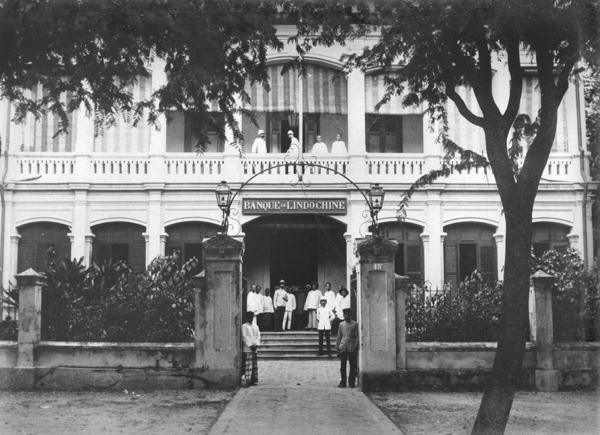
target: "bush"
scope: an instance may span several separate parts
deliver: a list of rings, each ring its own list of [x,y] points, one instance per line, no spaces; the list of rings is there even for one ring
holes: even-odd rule
[[[483,281],[479,273],[475,272],[456,288],[450,286],[443,291],[424,298],[421,289],[416,288],[407,300],[407,341],[475,342],[480,341],[497,341],[502,287],[500,283],[494,284]]]
[[[192,259],[179,268],[175,257],[157,257],[145,273],[135,274],[123,263],[95,265],[87,268],[79,261],[66,260],[54,265],[46,272],[48,283],[43,293],[42,310],[42,336],[44,340],[99,341],[134,342],[187,341],[193,339],[194,321],[194,296],[191,277],[199,271],[198,260]]]
[[[555,280],[552,293],[553,307],[554,339],[559,342],[586,341],[596,341],[600,338],[598,334],[598,301],[600,280],[599,275],[599,262],[598,258],[588,271],[577,250],[570,249],[551,250],[547,251],[542,255],[533,259],[532,264],[532,273],[540,269],[554,276]]]

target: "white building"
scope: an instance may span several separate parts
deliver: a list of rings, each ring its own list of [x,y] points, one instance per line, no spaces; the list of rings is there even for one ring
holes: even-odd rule
[[[435,288],[459,279],[476,268],[491,278],[502,278],[505,227],[500,200],[490,171],[475,170],[445,178],[415,193],[404,222],[395,220],[397,205],[407,187],[422,174],[439,166],[443,153],[421,107],[403,108],[399,98],[383,106],[378,113],[373,109],[384,89],[378,71],[341,74],[340,54],[360,50],[366,39],[342,48],[316,48],[307,59],[307,77],[299,78],[293,71],[280,76],[281,65],[294,55],[293,47],[270,56],[271,93],[257,87],[250,91],[260,129],[265,130],[268,153],[238,155],[214,137],[205,154],[196,155],[190,125],[182,114],[174,114],[160,131],[142,124],[135,129],[124,122],[95,137],[93,119],[82,111],[73,114],[70,134],[52,138],[58,121],[50,114],[37,121],[30,117],[23,125],[10,122],[12,110],[6,101],[0,104],[0,135],[9,146],[4,227],[5,241],[2,259],[2,283],[6,287],[15,273],[29,267],[44,270],[50,248],[60,257],[125,259],[139,271],[155,256],[179,251],[184,259],[201,253],[202,238],[215,234],[222,217],[213,193],[216,185],[225,179],[234,190],[262,169],[271,168],[254,179],[236,196],[233,233],[245,233],[245,276],[249,282],[268,287],[283,277],[292,285],[315,281],[347,284],[355,262],[353,247],[356,239],[366,236],[368,224],[364,197],[344,177],[323,169],[307,170],[300,184],[294,166],[272,167],[284,162],[290,128],[301,139],[306,159],[342,172],[366,192],[372,183],[381,183],[386,193],[384,207],[380,214],[382,232],[400,242],[396,271]],[[592,258],[590,196],[587,189],[588,156],[585,143],[582,85],[573,81],[559,110],[557,136],[540,187],[533,214],[535,249],[568,245],[579,250],[588,262]],[[484,152],[483,133],[469,123],[449,104],[450,135],[462,147]],[[535,116],[540,101],[534,74],[525,77],[521,111]],[[347,153],[310,157],[310,150],[318,133],[330,149],[337,133],[347,145]],[[142,79],[133,90],[135,97],[147,95],[167,79],[159,63],[155,64],[150,79]],[[494,80],[497,101],[507,101],[508,74],[504,65],[498,63]],[[240,118],[248,152],[258,127]],[[470,108],[477,104],[468,90],[462,91]]]

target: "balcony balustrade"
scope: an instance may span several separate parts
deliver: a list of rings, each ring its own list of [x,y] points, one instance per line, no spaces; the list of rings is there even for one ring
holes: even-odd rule
[[[10,156],[8,182],[24,181],[37,184],[74,183],[78,182],[111,184],[156,182],[163,183],[214,183],[224,179],[236,183],[242,182],[258,174],[256,182],[270,184],[287,183],[297,179],[297,174],[302,174],[305,181],[314,184],[323,184],[344,182],[336,173],[344,174],[357,183],[382,183],[409,184],[434,168],[430,158],[421,154],[366,154],[363,158],[357,159],[344,156],[318,156],[305,155],[305,161],[295,162],[285,158],[285,154],[253,155],[239,156],[216,153],[195,154],[171,153],[155,156],[94,154],[90,156],[70,154],[46,153],[18,153]],[[551,156],[544,171],[542,183],[581,181],[579,156],[557,154]],[[492,184],[494,180],[491,169],[471,168],[438,181],[445,184]],[[311,162],[320,166],[310,166]]]

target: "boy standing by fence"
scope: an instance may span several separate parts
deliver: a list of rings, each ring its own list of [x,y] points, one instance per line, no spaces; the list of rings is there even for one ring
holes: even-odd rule
[[[246,314],[246,321],[242,324],[243,356],[244,377],[247,386],[256,385],[258,382],[257,350],[260,345],[260,332],[259,327],[253,324],[254,313],[249,310]]]

